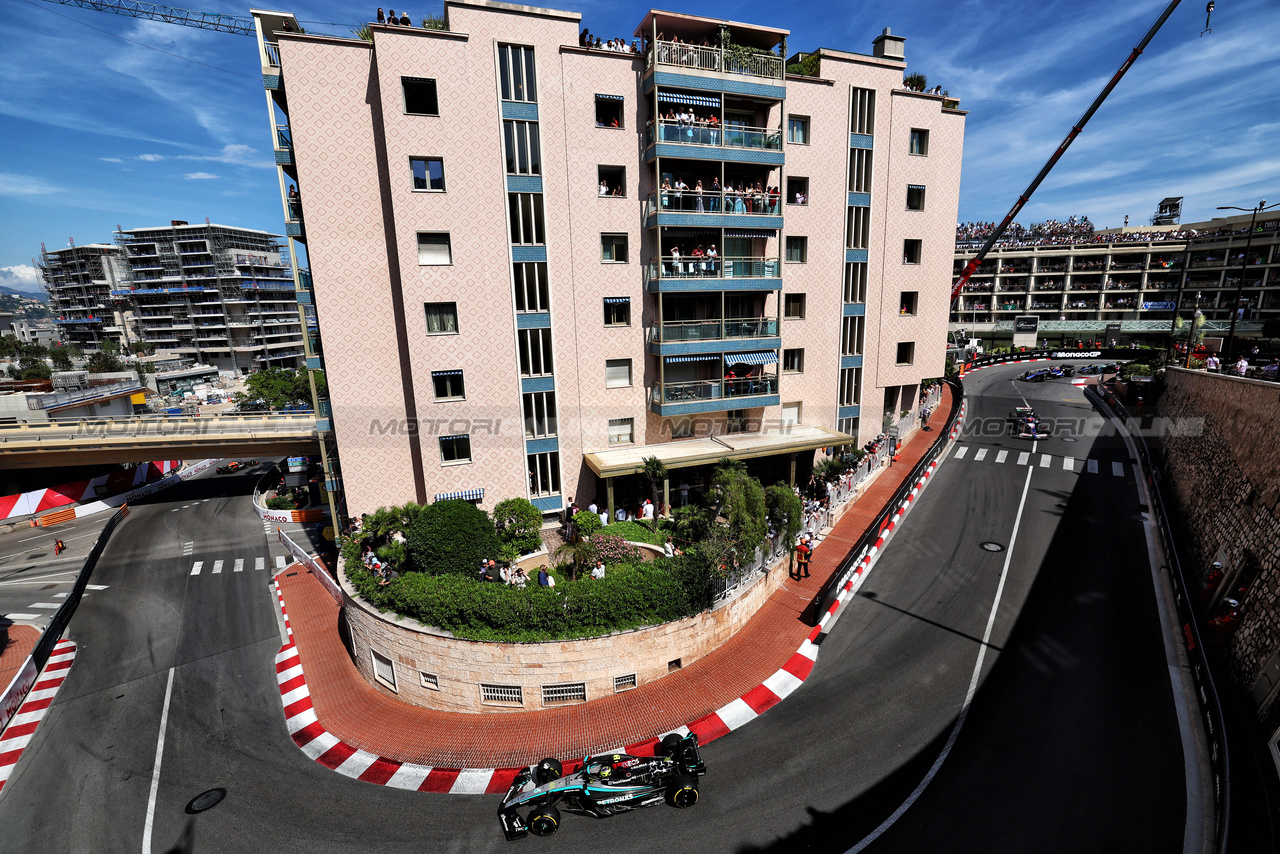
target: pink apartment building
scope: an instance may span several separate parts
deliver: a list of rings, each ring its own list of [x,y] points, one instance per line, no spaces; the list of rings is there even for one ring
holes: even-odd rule
[[[916,404],[920,380],[942,374],[965,114],[939,96],[903,90],[904,39],[885,30],[868,55],[825,49],[787,57],[787,30],[651,10],[635,29],[636,54],[579,47],[580,14],[476,0],[446,0],[444,29],[370,25],[369,41],[300,34],[293,15],[256,11],[288,232],[312,274],[299,279],[300,301],[313,305],[320,334],[308,340],[308,365],[326,369],[330,400],[321,404],[332,483],[353,516],[392,503],[464,497],[488,508],[508,497],[526,496],[550,516],[570,501],[631,508],[649,490],[638,473],[648,455],[665,461],[671,498],[682,484],[697,492],[720,457],[743,459],[766,483],[792,478],[825,449],[867,442]]]

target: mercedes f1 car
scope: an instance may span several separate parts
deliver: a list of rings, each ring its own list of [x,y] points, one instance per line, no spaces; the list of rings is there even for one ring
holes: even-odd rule
[[[1050,432],[1050,426],[1048,422],[1038,417],[1032,407],[1023,406],[1015,408],[1010,414],[1009,421],[1013,434],[1020,438],[1040,438],[1047,437]]]
[[[585,758],[579,770],[564,776],[561,763],[553,758],[544,759],[534,767],[521,769],[497,811],[507,841],[523,838],[530,832],[537,836],[549,836],[558,830],[561,819],[560,810],[600,818],[631,810],[655,805],[663,801],[676,808],[688,808],[698,801],[697,779],[706,773],[694,733],[683,736],[674,733],[665,737],[655,748],[655,757],[643,757],[620,753],[605,754]],[[528,809],[522,818],[520,811]]]

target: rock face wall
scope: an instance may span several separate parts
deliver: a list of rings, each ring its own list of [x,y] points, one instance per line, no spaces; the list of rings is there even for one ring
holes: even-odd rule
[[[1230,581],[1233,570],[1249,559],[1260,567],[1244,602],[1239,629],[1223,644],[1237,687],[1254,698],[1262,721],[1280,716],[1280,559],[1280,385],[1235,377],[1169,368],[1161,406],[1165,451],[1164,490],[1175,499],[1180,520],[1192,553],[1192,569],[1203,581],[1215,559],[1223,563]]]

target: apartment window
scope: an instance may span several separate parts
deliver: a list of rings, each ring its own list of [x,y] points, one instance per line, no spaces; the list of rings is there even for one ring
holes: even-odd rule
[[[560,481],[558,452],[543,453],[527,455],[527,463],[529,474],[529,489],[532,496],[537,497],[559,494],[560,490]]]
[[[844,303],[865,303],[867,290],[867,262],[850,262],[845,265],[844,298]]]
[[[557,434],[557,421],[555,399],[555,393],[551,391],[543,392],[527,393],[522,395],[525,430],[525,438],[546,438]]]
[[[439,116],[439,110],[436,83],[435,79],[408,77],[402,77],[402,85],[405,111],[407,114],[435,116]]]
[[[427,335],[459,334],[459,329],[456,303],[452,302],[445,303],[424,303]]]
[[[442,465],[456,464],[471,462],[471,452],[469,435],[462,434],[458,435],[440,437],[439,441]]]
[[[901,292],[900,297],[900,315],[907,316],[913,316],[917,314],[918,298],[918,292]]]
[[[784,373],[802,373],[804,370],[804,348],[796,348],[794,349],[783,349],[782,369]]]
[[[541,245],[545,243],[545,228],[542,195],[534,193],[508,193],[509,203],[511,243],[518,245]]]
[[[908,185],[907,190],[906,205],[906,209],[910,211],[923,211],[925,208],[925,187],[922,185]]]
[[[597,192],[600,197],[625,198],[626,190],[625,167],[601,165],[598,168],[597,182],[598,186]]]
[[[850,152],[849,177],[849,192],[867,193],[871,192],[873,152],[869,149],[852,148]]]
[[[786,258],[787,262],[803,263],[807,261],[807,237],[799,236],[788,236],[785,243],[786,251]]]
[[[810,119],[806,116],[800,116],[792,115],[788,117],[788,143],[806,145],[810,144],[810,138],[809,127]]]
[[[797,425],[801,423],[802,413],[802,403],[798,401],[794,402],[783,402],[781,408],[781,420],[784,425]]]
[[[437,401],[456,400],[465,399],[463,372],[459,370],[449,370],[445,371],[433,371],[431,375],[434,389],[434,396]]]
[[[806,177],[788,177],[786,185],[786,189],[785,200],[787,204],[802,205],[807,205],[809,200],[809,179]]]
[[[533,47],[518,45],[507,45],[499,44],[498,49],[499,71],[501,98],[506,101],[536,102],[536,76]]]
[[[628,263],[628,236],[624,234],[601,234],[602,262],[607,263]]]
[[[388,685],[392,689],[398,691],[396,681],[393,662],[389,657],[371,648],[370,651],[375,675],[378,680]]]
[[[860,316],[850,316],[842,318],[841,355],[845,356],[862,355],[864,346],[864,324],[865,318]]]
[[[856,437],[858,434],[858,416],[837,419],[837,430],[844,434]]]
[[[803,319],[805,316],[806,302],[806,294],[786,294],[784,300],[784,319]]]
[[[861,395],[861,368],[842,368],[839,375],[838,406],[845,406],[860,405]]]
[[[606,361],[606,370],[605,374],[606,388],[615,388],[628,387],[632,385],[632,359],[612,359]]]
[[[918,239],[904,239],[903,250],[904,264],[919,264],[921,259],[921,251],[922,241]]]
[[[913,155],[927,156],[928,152],[929,138],[929,131],[926,129],[920,129],[912,128],[910,131],[909,153]]]
[[[853,249],[869,249],[870,208],[866,207],[848,207],[846,218],[846,248]]]
[[[413,179],[413,190],[418,191],[437,191],[441,192],[445,191],[443,162],[442,158],[410,158],[410,162]]]
[[[503,120],[504,149],[507,174],[534,175],[541,175],[539,128],[537,122]]]
[[[452,264],[450,234],[446,232],[417,232],[418,253],[420,266],[447,266]]]
[[[736,409],[726,411],[726,432],[731,434],[746,432],[747,426],[747,410],[743,409]]]
[[[914,342],[898,342],[896,350],[896,364],[901,365],[908,365],[913,364],[914,358]]]
[[[595,119],[597,127],[612,128],[625,128],[623,111],[624,103],[624,97],[620,95],[595,94]]]
[[[550,310],[547,274],[547,266],[545,262],[524,262],[515,264],[513,271],[516,312],[546,312]]]
[[[622,444],[630,444],[634,442],[634,418],[623,418],[619,419],[608,419],[608,441],[609,445]]]
[[[851,117],[851,133],[866,135],[874,135],[875,107],[875,90],[852,88]]]
[[[623,297],[605,297],[604,302],[604,326],[630,326],[630,299]]]
[[[552,374],[552,351],[551,330],[546,328],[518,330],[518,345],[521,377],[547,376]]]

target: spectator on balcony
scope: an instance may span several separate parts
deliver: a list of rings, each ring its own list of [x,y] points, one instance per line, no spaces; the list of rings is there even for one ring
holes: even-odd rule
[[[681,276],[682,273],[680,253],[677,246],[673,246],[671,250],[671,270],[673,276]]]
[[[602,197],[608,196],[610,192],[607,181],[605,179],[601,179],[599,186],[598,195]]]
[[[690,189],[681,177],[677,177],[674,186],[674,194],[676,208],[683,211],[683,192]]]
[[[711,212],[718,212],[720,208],[720,202],[722,194],[722,189],[717,176],[712,178],[712,184],[710,190],[710,208]]]
[[[694,191],[696,198],[695,211],[699,213],[705,212],[703,196],[704,192],[701,180],[697,180],[695,183]]]
[[[717,259],[717,251],[715,245],[712,243],[706,253],[705,269],[707,275],[714,276],[718,274]]]
[[[301,220],[301,206],[300,197],[296,185],[290,184],[288,192],[288,206],[292,218]]]
[[[411,21],[407,13],[407,12],[401,14],[399,21],[400,25],[403,26],[408,27],[412,26]]]
[[[701,243],[695,247],[691,254],[691,260],[690,264],[691,270],[695,275],[700,275],[703,271],[704,257],[704,252]]]
[[[580,34],[579,46],[585,48],[590,46],[592,39],[588,29],[584,28]]]
[[[376,14],[376,22],[380,24],[384,24],[386,19],[383,9],[379,7]]]
[[[669,178],[664,178],[661,190],[661,207],[664,209],[668,209],[670,205],[670,193],[672,189]]]
[[[398,25],[398,19],[394,10],[395,9],[389,9],[388,11],[386,24],[391,25]]]
[[[720,126],[718,117],[713,113],[709,118],[708,121],[710,140],[710,145],[718,145],[719,131]]]

